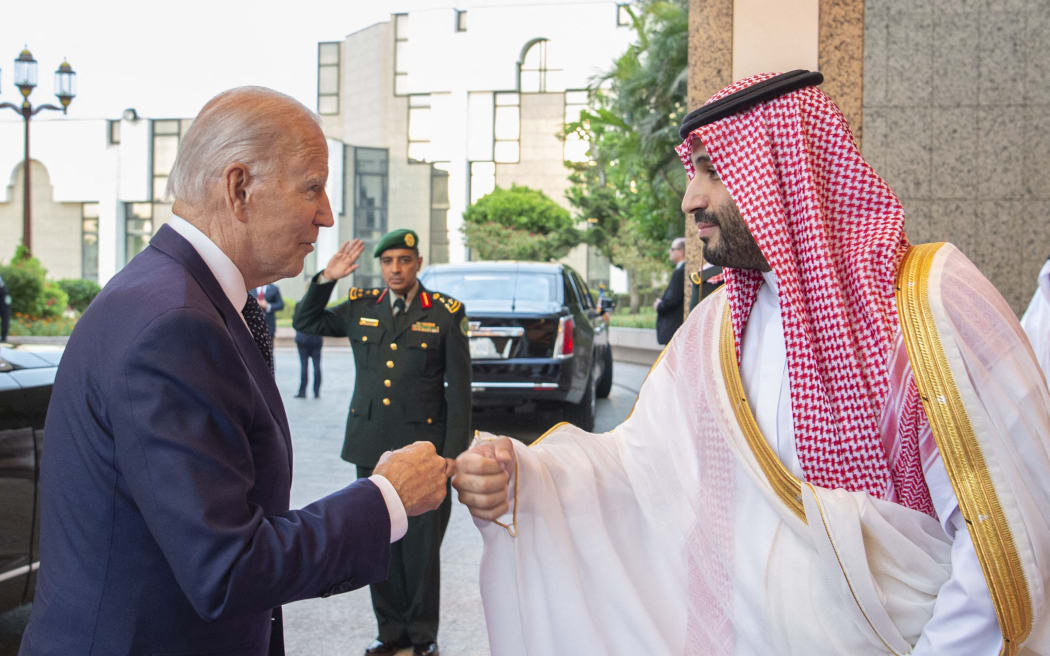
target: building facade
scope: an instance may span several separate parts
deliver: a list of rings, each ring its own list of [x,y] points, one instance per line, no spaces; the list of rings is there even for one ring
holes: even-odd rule
[[[568,172],[563,161],[585,158],[586,144],[560,138],[564,125],[576,119],[586,102],[586,87],[624,52],[635,35],[619,2],[567,2],[543,4],[431,10],[391,15],[391,19],[348,35],[343,41],[318,44],[318,109],[326,135],[346,144],[344,187],[347,191],[346,220],[339,226],[339,241],[359,236],[369,245],[388,229],[411,228],[420,235],[422,256],[430,263],[465,261],[469,256],[460,231],[464,209],[497,186],[523,185],[539,189],[567,209]],[[565,260],[591,281],[609,282],[609,263],[580,245]],[[379,284],[376,262],[368,261],[355,274],[356,285]]]

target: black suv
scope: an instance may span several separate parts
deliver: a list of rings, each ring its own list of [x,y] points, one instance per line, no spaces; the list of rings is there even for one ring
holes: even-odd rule
[[[463,303],[468,317],[472,366],[472,396],[474,406],[518,406],[526,402],[557,407],[564,411],[565,419],[586,430],[593,430],[597,398],[608,397],[612,383],[613,362],[605,317],[594,301],[584,281],[572,268],[561,264],[525,262],[484,262],[431,265],[419,277],[427,289],[451,295]]]
[[[0,343],[0,613],[32,600],[39,559],[38,537],[39,533],[38,467],[44,432],[44,422],[62,348],[57,346],[33,345],[12,346]]]

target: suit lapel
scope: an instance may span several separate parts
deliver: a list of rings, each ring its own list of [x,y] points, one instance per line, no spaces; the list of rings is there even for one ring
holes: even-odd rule
[[[208,297],[214,307],[222,317],[234,343],[241,357],[263,395],[272,416],[281,428],[291,459],[291,448],[290,431],[282,402],[273,376],[242,318],[239,310],[232,307],[228,298],[211,271],[190,243],[165,224],[152,239],[150,245],[171,257],[184,266]]]

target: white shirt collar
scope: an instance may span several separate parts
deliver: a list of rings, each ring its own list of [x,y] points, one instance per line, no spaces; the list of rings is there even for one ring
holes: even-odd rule
[[[763,279],[773,296],[777,299],[779,294],[776,274],[771,270],[767,271],[761,272]]]
[[[234,263],[210,238],[189,222],[176,215],[172,215],[168,222],[169,226],[190,243],[197,252],[216,279],[228,299],[239,315],[242,310],[247,299],[247,290],[242,274]]]

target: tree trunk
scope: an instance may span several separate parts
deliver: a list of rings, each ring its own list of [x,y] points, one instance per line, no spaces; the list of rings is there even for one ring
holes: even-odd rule
[[[634,314],[638,313],[641,299],[638,289],[638,280],[639,278],[638,271],[632,268],[626,268],[625,271],[627,275],[628,282],[629,302],[629,313]]]

